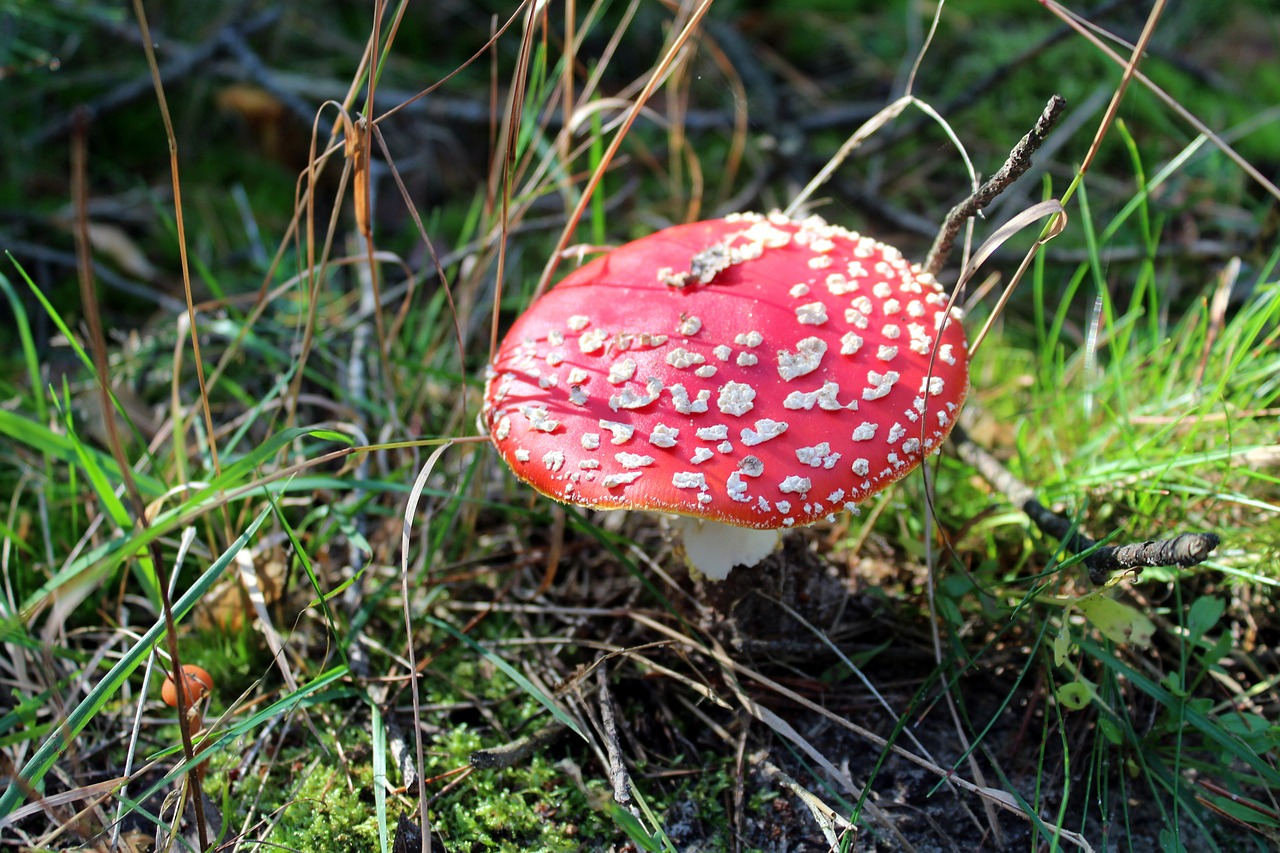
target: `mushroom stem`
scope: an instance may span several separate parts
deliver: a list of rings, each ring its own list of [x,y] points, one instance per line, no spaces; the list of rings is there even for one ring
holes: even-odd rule
[[[772,553],[780,542],[780,530],[746,528],[679,514],[673,521],[673,528],[679,532],[685,559],[689,567],[711,580],[724,580],[735,566],[754,566]]]

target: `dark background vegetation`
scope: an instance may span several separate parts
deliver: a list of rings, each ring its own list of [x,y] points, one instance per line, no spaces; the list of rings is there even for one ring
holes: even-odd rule
[[[196,258],[215,263],[223,288],[256,289],[259,271],[251,265],[290,221],[297,175],[306,162],[318,103],[345,96],[366,39],[369,13],[364,4],[197,3],[159,4],[151,11],[174,124]],[[902,4],[834,3],[716,3],[706,27],[741,79],[746,104],[738,104],[722,70],[703,59],[688,90],[688,131],[706,165],[702,214],[714,214],[729,196],[748,207],[779,206],[804,185],[854,128],[899,93],[929,21]],[[172,292],[178,249],[150,205],[169,195],[169,153],[135,24],[128,9],[88,4],[18,4],[7,17],[3,185],[7,237],[71,255],[68,221],[68,130],[77,107],[90,107],[91,190],[99,210],[106,205]],[[992,171],[1054,91],[1073,105],[1072,122],[1040,166],[1064,185],[1086,149],[1119,73],[1052,16],[1027,3],[973,2],[947,9],[915,86],[956,127],[980,171]],[[1230,133],[1238,150],[1265,175],[1275,176],[1280,131],[1268,111],[1280,102],[1274,66],[1275,21],[1264,2],[1224,5],[1176,4],[1163,15],[1143,70],[1211,127]],[[915,113],[872,143],[826,191],[829,217],[854,228],[868,227],[919,257],[943,212],[968,190],[962,167],[937,126]],[[490,60],[502,69],[513,61],[518,41],[511,39],[383,130],[416,202],[444,239],[490,168]],[[1161,193],[1172,200],[1162,250],[1198,256],[1268,251],[1265,191],[1217,157],[1199,156]],[[381,82],[387,107],[431,84],[482,48],[504,4],[409,4]],[[1166,161],[1191,142],[1196,131],[1136,86],[1119,113],[1152,165]],[[606,96],[628,86],[652,63],[671,15],[659,4],[642,4],[601,84]],[[645,227],[682,218],[688,199],[662,198],[662,187],[640,183],[620,205]],[[737,105],[747,109],[751,163],[733,186],[716,181]],[[385,193],[379,245],[411,252],[417,242],[399,198]],[[1114,198],[1128,200],[1133,171],[1126,148],[1116,140],[1103,148],[1094,170],[1115,177]],[[1143,4],[1112,2],[1098,7],[1096,20],[1122,35],[1135,36],[1148,12]],[[78,300],[72,272],[55,262],[48,278],[58,305],[72,309]],[[600,51],[626,7],[611,3],[583,52]],[[1001,209],[1007,212],[1042,188],[1028,179]],[[1169,263],[1160,271],[1174,288],[1188,267]],[[261,236],[255,246],[242,223],[251,210]],[[146,313],[146,306],[118,296],[105,302]],[[658,141],[661,131],[642,125],[640,136]]]

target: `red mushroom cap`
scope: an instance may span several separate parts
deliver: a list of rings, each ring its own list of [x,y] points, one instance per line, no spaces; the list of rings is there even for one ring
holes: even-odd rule
[[[858,503],[907,474],[946,437],[968,389],[967,348],[959,316],[937,283],[890,247],[813,217],[797,222],[778,214],[745,214],[669,228],[621,247],[571,273],[516,321],[492,361],[483,417],[498,451],[519,477],[554,499],[591,507],[659,509],[763,530],[807,524]]]

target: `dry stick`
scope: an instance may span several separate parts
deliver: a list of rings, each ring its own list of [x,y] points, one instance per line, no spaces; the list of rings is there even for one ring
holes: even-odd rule
[[[555,742],[569,730],[566,725],[554,719],[536,732],[521,737],[501,746],[473,751],[469,757],[469,764],[478,769],[504,769],[512,767],[525,761],[541,748]]]
[[[608,758],[610,780],[615,802],[622,807],[634,810],[630,791],[631,785],[618,736],[616,720],[611,696],[608,689],[607,667],[601,667],[597,672],[599,684],[599,704],[603,734]]]
[[[1073,522],[1041,504],[1030,487],[1016,478],[1003,464],[971,439],[961,426],[957,425],[952,432],[955,449],[959,456],[1028,516],[1042,532],[1060,540],[1066,549],[1078,554],[1085,554],[1083,561],[1093,582],[1102,585],[1113,571],[1165,566],[1190,567],[1203,562],[1218,545],[1221,539],[1213,533],[1185,533],[1169,538],[1115,546],[1098,546],[1096,541],[1080,532]]]
[[[1027,171],[1032,165],[1032,156],[1044,141],[1045,137],[1061,116],[1066,104],[1062,96],[1055,94],[1050,99],[1034,126],[1013,148],[1004,164],[974,193],[950,210],[926,258],[924,272],[936,277],[954,245],[955,239],[967,220],[976,215]]]

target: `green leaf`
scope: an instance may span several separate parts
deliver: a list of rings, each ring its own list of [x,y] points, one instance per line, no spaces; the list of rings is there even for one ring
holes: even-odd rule
[[[1175,670],[1167,673],[1161,678],[1160,683],[1174,696],[1185,699],[1187,692],[1185,688],[1181,674]]]
[[[1093,694],[1088,686],[1080,682],[1073,682],[1061,686],[1055,692],[1055,696],[1062,705],[1070,710],[1077,711],[1082,710],[1089,705]]]
[[[1227,605],[1223,600],[1213,596],[1202,596],[1193,603],[1188,612],[1186,627],[1193,641],[1202,637],[1217,624],[1224,613]]]
[[[1097,722],[1098,730],[1106,740],[1114,746],[1121,746],[1124,742],[1124,736],[1119,726],[1111,719],[1104,717],[1100,717]]]
[[[1161,829],[1159,837],[1160,849],[1166,853],[1186,853],[1186,849],[1177,833],[1169,828]]]
[[[1053,656],[1055,664],[1060,667],[1064,665],[1068,658],[1072,647],[1072,643],[1069,633],[1067,625],[1064,620],[1061,630],[1053,639]]]
[[[387,777],[386,751],[387,747],[386,732],[378,702],[370,701],[369,705],[371,717],[372,739],[372,765],[374,794],[380,853],[387,853],[389,846],[389,834],[386,803]]]
[[[1254,827],[1280,828],[1280,819],[1266,806],[1254,800],[1239,795],[1229,798],[1215,795],[1208,798],[1215,808],[1244,824]]]
[[[1155,624],[1137,609],[1110,598],[1100,595],[1091,595],[1076,601],[1075,605],[1094,626],[1106,637],[1114,642],[1123,644],[1130,643],[1140,648],[1148,648],[1155,631]]]
[[[638,819],[623,807],[614,802],[609,801],[609,813],[614,822],[619,826],[632,842],[642,849],[651,853],[659,853],[662,849],[660,845],[647,831]]]
[[[1256,752],[1260,754],[1269,750],[1274,747],[1271,736],[1271,727],[1267,719],[1256,713],[1242,712],[1226,712],[1219,719],[1223,730],[1234,734]]]
[[[1206,649],[1200,656],[1202,664],[1206,668],[1212,667],[1218,663],[1235,648],[1235,641],[1231,634],[1224,632],[1210,645]]]

